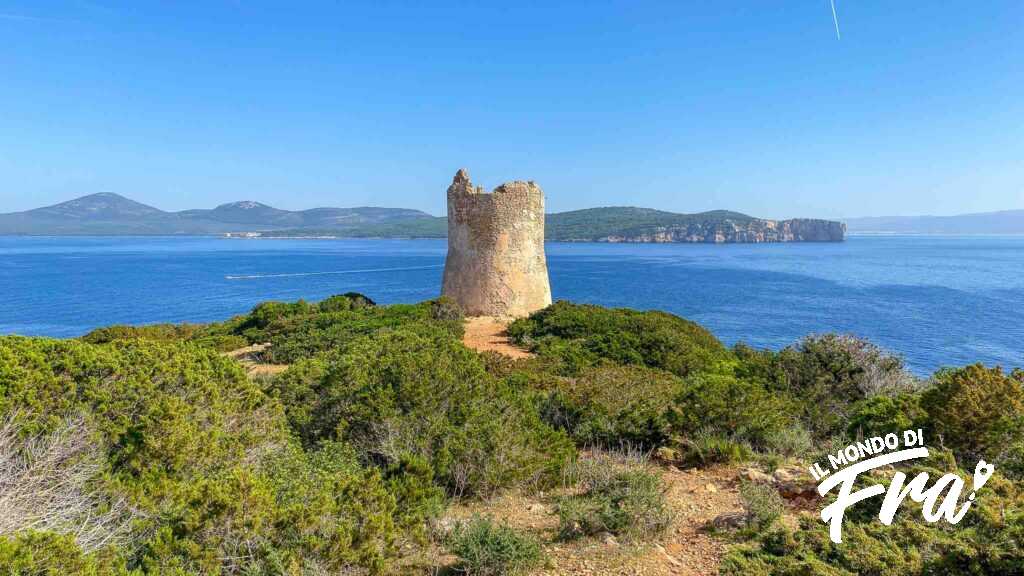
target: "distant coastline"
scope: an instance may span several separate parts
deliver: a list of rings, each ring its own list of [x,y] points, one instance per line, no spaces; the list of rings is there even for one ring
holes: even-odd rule
[[[849,233],[854,234],[870,233],[875,234],[891,233],[897,234],[932,235],[959,234],[976,235],[1017,235],[1024,234],[1024,210],[1005,210],[1001,211],[945,216],[895,216],[852,218],[845,219]]]
[[[418,210],[380,207],[316,208],[299,211],[281,210],[258,202],[243,201],[224,204],[215,208],[167,212],[112,193],[102,193],[82,197],[67,202],[17,213],[0,214],[0,235],[65,236],[232,236],[270,238],[444,238],[447,233],[447,218],[434,216]],[[602,207],[546,214],[546,236],[548,240],[569,242],[700,243],[842,242],[846,227],[842,222],[817,219],[770,220],[724,210],[685,214],[635,207]]]

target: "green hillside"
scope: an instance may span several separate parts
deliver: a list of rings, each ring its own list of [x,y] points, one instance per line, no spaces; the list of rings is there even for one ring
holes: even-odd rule
[[[594,240],[610,236],[633,236],[650,232],[660,227],[688,227],[694,225],[706,226],[719,224],[727,220],[746,223],[756,219],[740,213],[723,210],[718,210],[695,214],[681,214],[644,208],[630,207],[602,207],[551,214],[546,218],[546,235],[549,240],[563,241],[580,240]]]

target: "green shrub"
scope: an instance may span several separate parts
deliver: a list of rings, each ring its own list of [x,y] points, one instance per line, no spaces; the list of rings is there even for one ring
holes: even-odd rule
[[[395,510],[397,497],[416,506],[414,495],[425,490],[402,489],[399,472],[386,481],[378,471],[362,469],[354,452],[329,446],[307,454],[292,443],[281,407],[250,382],[237,364],[211,350],[188,343],[165,343],[146,340],[117,340],[100,346],[74,341],[0,337],[0,413],[18,412],[25,434],[48,433],[69,413],[85,413],[97,444],[106,447],[96,482],[100,491],[126,499],[139,513],[135,531],[143,539],[125,550],[127,565],[158,573],[280,574],[289,566],[361,567],[372,572],[383,572],[395,554],[394,542],[413,520]],[[20,547],[13,557],[23,557],[28,549]]]
[[[105,344],[116,340],[133,339],[144,339],[158,341],[176,341],[187,340],[202,332],[204,326],[196,324],[169,324],[165,323],[140,326],[122,325],[114,325],[96,329],[81,337],[83,341],[93,344]]]
[[[334,312],[363,309],[376,306],[375,302],[364,295],[353,292],[349,292],[342,295],[334,295],[318,303],[316,309],[320,312]]]
[[[180,496],[184,505],[166,514],[164,521],[146,547],[145,564],[149,568],[178,569],[190,573],[280,574],[289,566],[336,571],[357,565],[374,574],[383,573],[396,553],[395,501],[378,472],[361,468],[346,458],[307,456],[297,449],[273,456],[265,468],[236,467],[219,474],[200,477],[184,488]]]
[[[784,503],[776,488],[772,485],[754,482],[742,481],[739,490],[747,518],[748,524],[762,531],[771,527],[781,516],[784,510]]]
[[[466,574],[476,576],[500,576],[522,574],[539,565],[543,559],[543,554],[539,543],[536,538],[519,532],[504,524],[498,524],[489,518],[477,516],[456,526],[448,538],[448,549],[460,559],[459,570]]]
[[[123,559],[119,557],[116,550],[106,550],[91,554],[85,554],[76,544],[73,536],[44,532],[27,531],[8,537],[0,537],[0,572],[7,576],[110,576],[115,575],[128,576],[129,572]]]
[[[464,316],[463,312],[457,303],[453,300],[445,296],[439,298],[430,302],[431,308],[430,315],[433,320],[448,321],[462,321]]]
[[[244,337],[236,335],[210,335],[191,339],[196,345],[209,348],[221,352],[228,352],[240,349],[250,345]]]
[[[757,349],[740,343],[733,346],[733,352],[737,360],[733,373],[740,379],[759,383],[768,388],[775,389],[785,387],[786,373],[779,359],[779,354],[771,350]]]
[[[252,384],[236,363],[208,349],[185,343],[163,343],[145,340],[124,340],[97,347],[77,341],[4,337],[0,339],[0,411],[21,411],[27,432],[48,430],[69,412],[90,414],[93,426],[109,446],[115,473],[127,479],[140,476],[180,478],[229,463],[263,444],[283,441],[287,433],[279,406]]]
[[[1001,576],[1020,575],[1024,567],[1024,499],[1018,483],[1008,480],[997,471],[974,500],[971,509],[955,527],[943,522],[931,524],[924,521],[920,503],[905,500],[893,523],[887,526],[878,521],[878,499],[872,499],[848,509],[843,522],[842,544],[834,544],[817,514],[804,513],[795,529],[781,526],[755,534],[749,542],[733,547],[722,560],[721,573],[726,576],[814,574],[902,576],[969,574]],[[947,470],[917,465],[903,470],[910,478],[923,471],[937,477]],[[928,464],[946,465],[940,455],[929,459]]]
[[[679,447],[681,452],[681,460],[685,463],[697,465],[705,465],[717,463],[739,463],[748,461],[754,458],[756,453],[748,441],[736,438],[726,433],[708,428],[703,428],[683,438]]]
[[[104,344],[119,340],[142,339],[162,342],[189,341],[203,347],[210,348],[220,352],[225,352],[248,346],[248,339],[238,335],[212,333],[208,326],[196,324],[154,324],[141,326],[115,325],[96,329],[81,337],[82,341],[92,344]]]
[[[787,427],[781,428],[765,436],[765,447],[770,453],[786,458],[806,458],[813,454],[818,444],[808,430],[801,424],[797,422]]]
[[[528,396],[486,373],[480,356],[450,338],[429,338],[408,330],[382,330],[353,342],[344,352],[322,359],[297,363],[273,382],[269,391],[289,407],[290,424],[308,446],[327,438],[347,441],[358,449],[366,461],[388,466],[408,455],[419,456],[432,464],[437,482],[454,495],[487,494],[501,487],[553,479],[574,451],[568,437],[543,423]]]
[[[426,521],[438,517],[445,507],[444,491],[433,482],[434,474],[430,462],[421,457],[410,455],[403,455],[398,461],[387,468],[384,475],[388,492],[395,498],[396,504],[395,522],[410,539],[420,544],[426,543],[428,537]]]
[[[731,375],[709,374],[699,374],[687,379],[681,392],[677,397],[672,419],[674,431],[685,438],[700,432],[718,434],[731,440],[747,443],[758,449],[768,448],[770,438],[793,425],[793,402],[784,394],[768,390],[757,382],[741,380]]]
[[[903,393],[895,396],[875,396],[859,402],[853,405],[847,426],[847,432],[850,437],[862,437],[883,436],[888,433],[900,433],[905,430],[917,428],[919,424],[922,425],[926,415],[920,405],[921,395],[915,394]]]
[[[580,461],[574,467],[569,477],[580,493],[558,498],[557,511],[559,518],[559,534],[562,539],[571,539],[605,532],[633,539],[654,538],[663,533],[670,527],[673,518],[665,499],[665,491],[657,473],[641,465],[620,462],[609,456],[601,455],[595,458]]]
[[[529,346],[539,354],[560,357],[569,365],[581,368],[593,364],[599,358],[619,364],[640,364],[665,370],[682,376],[701,371],[717,369],[733,360],[731,354],[711,333],[694,323],[664,312],[643,312],[626,309],[611,309],[590,305],[581,305],[560,301],[524,319],[518,320],[508,327],[508,333],[518,343]]]
[[[943,370],[935,374],[932,386],[924,392],[921,398],[921,406],[927,414],[929,433],[935,436],[934,440],[953,450],[959,459],[968,465],[982,458],[1011,468],[1014,474],[1024,473],[1021,450],[1024,443],[1024,372],[1018,371],[1008,374],[998,367],[989,368],[976,364],[961,368]]]
[[[361,294],[350,292],[345,294],[332,296],[318,303],[312,303],[302,300],[289,303],[273,301],[262,302],[254,307],[248,314],[234,318],[229,321],[208,326],[207,331],[214,334],[232,334],[245,337],[250,343],[261,343],[269,341],[274,332],[273,326],[282,323],[286,324],[289,319],[297,317],[307,317],[362,310],[374,307],[375,303],[367,297]]]
[[[965,524],[971,516],[990,513],[972,510],[965,519],[952,530],[939,525],[930,525],[920,520],[920,509],[900,514],[890,527],[877,521],[877,512],[862,522],[844,521],[842,544],[834,544],[828,538],[828,531],[821,526],[820,518],[804,514],[796,531],[780,528],[757,535],[753,545],[734,546],[723,559],[719,572],[725,576],[787,576],[795,574],[910,576],[973,574],[992,576],[1018,576],[1024,568],[1021,531],[1022,523],[1020,512],[1015,511],[1003,516]]]
[[[913,391],[920,385],[904,368],[901,358],[889,354],[868,341],[847,335],[827,334],[807,337],[797,344],[783,350],[777,355],[778,371],[764,365],[765,359],[761,358],[753,365],[762,364],[756,372],[768,377],[781,373],[785,378],[775,384],[779,389],[802,401],[802,416],[820,438],[845,431],[847,418],[853,405],[858,401],[878,395],[893,395]]]
[[[271,344],[268,354],[268,360],[275,363],[289,364],[305,358],[311,358],[323,353],[343,350],[358,338],[372,334],[378,330],[400,328],[418,333],[431,338],[461,339],[463,328],[461,319],[433,319],[433,303],[426,302],[415,305],[395,305],[380,307],[365,307],[335,312],[316,312],[283,317],[269,324],[263,329],[262,334]]]
[[[270,301],[263,302],[255,306],[249,314],[232,322],[231,326],[233,333],[244,336],[252,343],[261,343],[267,340],[267,328],[272,324],[293,316],[306,315],[318,312],[318,307],[303,300],[299,300],[293,303]]]
[[[551,371],[557,375],[573,377],[579,374],[587,368],[602,364],[609,365],[615,365],[610,361],[601,359],[597,353],[589,349],[583,340],[565,340],[548,336],[533,343],[530,348],[540,359],[544,360]]]
[[[579,444],[613,446],[632,444],[650,449],[666,443],[669,431],[669,415],[673,401],[682,388],[682,380],[663,371],[637,366],[607,366],[587,369],[578,376],[548,393],[542,408],[542,414],[547,422],[568,432]]]

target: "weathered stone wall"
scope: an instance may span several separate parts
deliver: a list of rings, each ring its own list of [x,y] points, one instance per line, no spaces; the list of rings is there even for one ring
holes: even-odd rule
[[[448,250],[443,279],[442,295],[452,298],[468,316],[523,317],[552,303],[544,247],[544,200],[542,190],[533,182],[516,181],[503,184],[490,193],[485,193],[482,188],[473,186],[465,170],[459,170],[447,191],[448,213]]]

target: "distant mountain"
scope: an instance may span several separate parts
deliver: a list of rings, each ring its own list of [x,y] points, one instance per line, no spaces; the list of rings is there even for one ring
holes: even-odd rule
[[[976,213],[952,216],[903,216],[881,217],[849,218],[845,220],[849,231],[855,233],[892,233],[915,234],[1024,234],[1024,209],[982,213]]]
[[[165,214],[161,210],[126,198],[112,193],[96,193],[47,207],[40,208],[28,211],[22,214],[35,218],[81,220],[110,220],[143,218]]]
[[[285,228],[329,227],[341,230],[419,220],[437,220],[423,211],[397,208],[363,207],[349,208],[317,208],[301,211],[281,210],[255,201],[243,201],[224,204],[212,209],[198,209],[175,212],[166,212],[112,193],[101,193],[86,196],[52,206],[14,213],[0,214],[0,234],[47,235],[158,235],[171,234],[194,235],[271,230]]]
[[[373,207],[341,208],[317,208],[299,211],[282,210],[254,201],[233,202],[213,208],[168,212],[110,193],[101,192],[45,208],[0,215],[0,234],[51,235],[165,235],[169,234],[192,235],[236,233],[265,236],[416,237],[443,238],[447,231],[447,220],[417,210]],[[546,238],[557,241],[635,242],[708,242],[721,243],[746,242],[841,241],[845,232],[840,222],[802,219],[776,221],[756,218],[740,213],[721,210],[694,214],[681,214],[637,207],[608,207],[572,211],[546,215]]]
[[[55,235],[78,234],[151,234],[160,232],[160,228],[153,223],[169,218],[169,214],[158,209],[111,193],[97,193],[54,205],[18,213],[0,214],[0,234],[50,234]]]
[[[211,210],[200,209],[188,210],[177,213],[180,218],[198,220],[207,220],[229,224],[294,226],[301,225],[303,221],[301,213],[278,209],[258,202],[250,201],[240,201],[220,205]]]

